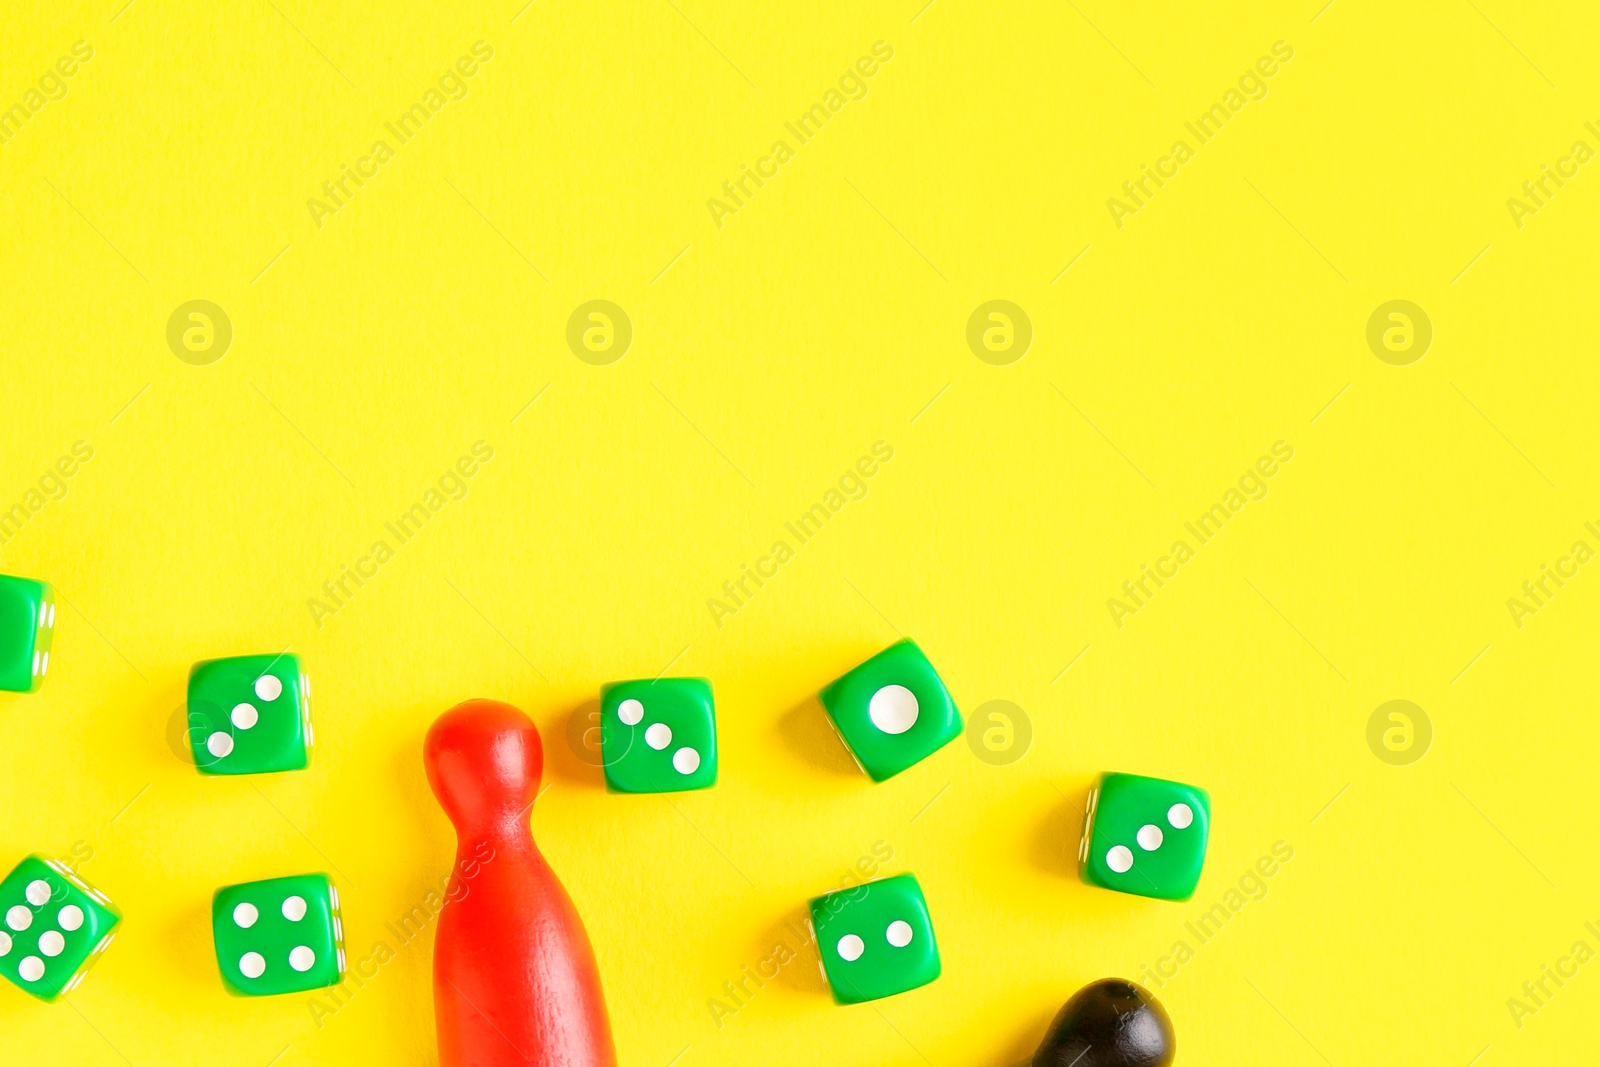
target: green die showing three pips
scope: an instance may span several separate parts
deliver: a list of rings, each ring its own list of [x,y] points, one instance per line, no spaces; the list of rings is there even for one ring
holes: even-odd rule
[[[1122,773],[1103,773],[1089,796],[1079,854],[1081,878],[1085,883],[1121,892],[1168,900],[1187,900],[1194,894],[1205,860],[1210,822],[1210,800],[1206,790],[1176,782]]]
[[[326,987],[341,982],[346,966],[338,893],[325,874],[307,874],[226,886],[215,893],[213,903],[213,927],[216,955],[224,985],[230,993],[243,996],[267,996]]]
[[[918,645],[905,638],[852,669],[820,692],[820,700],[836,729],[859,765],[874,781],[881,782],[916,764],[962,733],[962,720],[946,687]]]
[[[926,901],[914,875],[903,874],[817,897],[810,902],[811,919],[822,961],[823,970],[838,1004],[860,1003],[901,993],[932,982],[941,974],[941,965]]]
[[[31,692],[39,689],[49,665],[56,609],[54,590],[48,583],[0,574],[0,691]]]
[[[24,859],[0,884],[0,911],[4,917],[0,930],[0,974],[29,994],[46,1001],[56,1001],[77,986],[91,965],[107,947],[122,916],[105,895],[83,882],[66,865],[34,854]]]
[[[296,655],[282,654],[232,657],[199,662],[191,671],[188,689],[188,735],[197,769],[207,775],[233,775],[304,769],[308,765],[313,736],[309,707],[309,681]]]
[[[708,788],[716,783],[718,763],[715,715],[710,681],[702,678],[666,678],[611,683],[602,688],[600,718],[601,748],[606,782],[611,791],[626,793],[672,792]]]

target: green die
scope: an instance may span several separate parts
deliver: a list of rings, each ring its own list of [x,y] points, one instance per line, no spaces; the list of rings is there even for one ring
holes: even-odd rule
[[[188,735],[197,768],[206,775],[232,775],[305,769],[314,737],[309,708],[309,680],[295,655],[283,654],[234,657],[204,661],[193,666],[188,685]]]
[[[822,961],[823,971],[838,1004],[854,1004],[898,994],[930,983],[940,976],[941,965],[926,902],[915,876],[902,874],[815,898],[810,903],[811,919]]]
[[[239,884],[218,889],[213,898],[213,926],[215,949],[224,985],[230,993],[242,996],[265,996],[310,990],[338,984],[346,971],[343,932],[337,891],[325,874],[307,874]]]
[[[48,668],[56,610],[54,590],[48,583],[0,574],[0,691],[31,692],[39,689]]]
[[[93,963],[110,943],[122,915],[102,893],[83,882],[63,864],[33,854],[22,861],[0,884],[0,908],[5,918],[0,930],[0,974],[26,992],[44,1001],[56,1001],[77,986]]]
[[[1080,876],[1085,883],[1121,892],[1169,900],[1186,901],[1195,893],[1206,855],[1211,804],[1206,790],[1180,783],[1129,774],[1103,773],[1089,797],[1079,855]]]
[[[911,767],[962,733],[962,720],[945,686],[920,648],[909,639],[903,639],[845,674],[820,692],[820,699],[836,729],[857,762],[874,781],[881,782]]]
[[[717,742],[712,690],[708,680],[700,678],[666,678],[615,682],[601,688],[601,748],[606,782],[611,791],[627,793],[669,792],[709,788],[717,779]]]

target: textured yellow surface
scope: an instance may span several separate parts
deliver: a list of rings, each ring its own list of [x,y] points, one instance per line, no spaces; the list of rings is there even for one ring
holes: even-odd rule
[[[717,4],[699,0],[372,5],[341,0],[68,0],[7,11],[0,64],[0,250],[0,444],[1,570],[53,580],[63,597],[49,679],[39,695],[0,697],[0,866],[37,849],[73,862],[126,911],[122,936],[68,1003],[47,1007],[0,986],[0,1059],[100,1065],[432,1063],[431,934],[400,936],[448,870],[453,842],[421,774],[420,739],[435,714],[473,694],[515,701],[542,726],[550,770],[533,828],[587,919],[629,1067],[825,1063],[1004,1067],[1027,1053],[1067,994],[1107,974],[1144,980],[1173,1015],[1185,1064],[1545,1064],[1588,1056],[1600,1001],[1595,620],[1600,609],[1594,297],[1600,186],[1596,13],[1581,3],[1011,3]],[[372,974],[342,996],[230,1000],[215,975],[207,907],[219,884],[326,869],[343,889],[351,961]],[[307,772],[208,781],[173,754],[186,671],[197,658],[287,648],[312,674],[318,747]],[[1071,863],[1088,783],[1106,768],[1177,778],[1210,789],[1216,824],[1201,889],[1187,905],[1125,897],[1079,885]],[[812,701],[818,687],[903,633],[919,640],[968,714],[996,699],[1020,708],[999,719],[882,786],[856,772]],[[936,984],[873,1006],[835,1008],[795,931],[806,899],[852,877],[907,870],[925,886],[946,969]],[[671,670],[715,681],[722,781],[702,794],[615,798],[574,745],[602,681]],[[591,299],[624,308],[632,335],[619,360],[620,321],[569,317]],[[404,542],[386,527],[419,503],[427,522]],[[1022,321],[969,317],[991,299],[1023,309]],[[817,504],[827,521],[804,542],[787,528]],[[79,441],[94,453],[65,480],[51,473]]]

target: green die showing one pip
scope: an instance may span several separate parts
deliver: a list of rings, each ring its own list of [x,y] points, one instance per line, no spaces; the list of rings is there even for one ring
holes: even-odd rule
[[[606,782],[611,791],[627,793],[657,793],[710,788],[717,779],[716,727],[711,684],[704,678],[665,678],[654,680],[634,680],[607,684],[601,691],[601,748]]]
[[[54,591],[48,583],[0,574],[0,691],[31,692],[38,689],[48,668],[56,610]]]
[[[941,965],[926,902],[915,876],[902,874],[815,898],[810,903],[811,919],[822,961],[823,971],[838,1004],[852,1004],[879,999],[926,985],[940,976]]]
[[[188,735],[197,769],[208,775],[233,775],[304,769],[308,765],[313,736],[309,707],[309,681],[296,655],[283,654],[233,657],[200,662],[193,667],[188,686]]]
[[[22,861],[0,884],[0,908],[5,918],[0,930],[0,974],[26,992],[44,1001],[55,1001],[78,986],[92,964],[110,943],[122,915],[102,893],[86,884],[61,863],[33,854]]]
[[[1206,855],[1210,815],[1210,799],[1206,790],[1176,782],[1122,773],[1103,773],[1089,797],[1079,855],[1080,876],[1085,883],[1121,892],[1176,901],[1188,900],[1196,890]]]
[[[334,985],[342,980],[345,970],[343,931],[337,891],[325,874],[307,874],[239,884],[218,889],[213,899],[213,926],[215,949],[224,985],[230,993],[243,996],[264,996],[303,991]]]
[[[962,720],[946,687],[920,648],[909,639],[903,639],[844,674],[821,692],[820,699],[836,729],[857,762],[874,781],[881,782],[911,767],[962,733]]]

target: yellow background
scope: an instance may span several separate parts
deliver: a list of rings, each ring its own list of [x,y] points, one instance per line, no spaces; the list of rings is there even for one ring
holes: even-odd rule
[[[1543,1064],[1585,1055],[1600,1006],[1600,963],[1589,963],[1519,1028],[1505,1002],[1600,924],[1594,656],[1600,577],[1592,563],[1519,628],[1505,603],[1600,522],[1593,348],[1600,172],[1592,162],[1519,229],[1505,202],[1600,122],[1594,13],[1581,4],[1319,2],[1170,5],[879,2],[846,5],[518,0],[376,7],[351,0],[70,0],[9,12],[0,35],[0,106],[10,107],[79,39],[95,54],[1,151],[0,503],[17,502],[80,439],[95,457],[0,550],[0,569],[54,581],[63,597],[51,673],[39,695],[0,697],[0,867],[36,850],[71,858],[126,911],[123,934],[74,997],[53,1007],[0,987],[2,1058],[99,1065],[432,1063],[429,934],[403,949],[387,929],[444,877],[454,844],[419,765],[425,727],[456,700],[485,694],[524,706],[544,731],[550,787],[532,816],[536,836],[583,912],[600,960],[621,1060],[630,1067],[826,1063],[1005,1067],[1031,1050],[1058,1004],[1090,979],[1140,975],[1185,939],[1196,953],[1160,990],[1188,1064]],[[881,841],[926,887],[946,971],[932,986],[870,1006],[835,1008],[808,952],[717,1025],[708,1001],[771,955],[791,919]],[[230,1000],[215,974],[207,909],[220,884],[327,869],[343,889],[352,962],[386,940],[398,956],[319,1027],[308,995]],[[964,710],[1009,699],[1032,720],[1032,748],[1009,766],[981,762],[963,738],[885,785],[857,773],[811,702],[817,688],[903,632],[921,642]],[[171,730],[193,660],[289,646],[308,664],[318,743],[308,772],[213,781],[175,758]],[[714,679],[723,767],[714,790],[673,796],[612,797],[566,739],[603,681],[670,671]],[[1074,877],[1079,810],[1094,774],[1107,768],[1177,778],[1211,790],[1215,830],[1197,897],[1177,905],[1089,889]],[[1295,458],[1137,614],[1115,626],[1106,603],[1280,439]],[[1294,60],[1121,229],[1105,205],[1281,39]],[[880,39],[895,52],[828,126],[719,229],[706,205]],[[317,625],[307,604],[480,439],[496,457],[336,614]],[[495,58],[320,229],[306,205],[480,39]],[[895,456],[749,603],[717,625],[707,605],[880,439]],[[994,297],[1026,309],[1035,339],[1020,362],[991,367],[966,347],[967,316]],[[1436,336],[1419,363],[1391,367],[1366,346],[1368,315],[1395,297],[1425,308]],[[624,307],[635,335],[621,361],[594,367],[567,349],[567,316],[595,297]],[[1367,718],[1387,699],[1416,701],[1435,729],[1423,760],[1391,767],[1368,750]],[[192,367],[167,348],[167,317],[192,298],[225,308],[235,337],[220,362]],[[1185,930],[1281,840],[1295,855],[1208,945]]]

